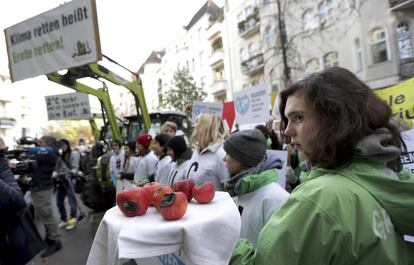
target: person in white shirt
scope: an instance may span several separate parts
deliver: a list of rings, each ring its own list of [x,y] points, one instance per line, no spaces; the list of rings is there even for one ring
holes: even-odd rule
[[[224,191],[224,185],[228,179],[229,175],[225,165],[224,158],[226,154],[223,148],[224,139],[227,135],[227,131],[221,118],[215,114],[209,113],[203,113],[198,118],[191,137],[191,143],[196,147],[193,153],[190,167],[188,173],[189,178],[193,179],[198,184],[206,181],[210,181],[214,184],[217,191]]]
[[[134,182],[139,184],[142,182],[150,181],[148,182],[154,181],[155,166],[158,160],[154,153],[149,149],[151,144],[152,138],[150,134],[145,134],[137,137],[136,140],[136,148],[138,155],[140,158],[139,162],[135,170],[134,175]]]
[[[158,158],[159,159],[156,165],[154,177],[154,181],[160,183],[164,185],[169,185],[168,180],[169,176],[172,166],[171,162],[171,158],[167,153],[166,146],[167,142],[171,139],[171,136],[167,134],[162,133],[155,136],[154,141],[155,139],[153,146],[152,144],[152,149],[155,154]]]
[[[121,172],[118,174],[118,178],[116,190],[117,193],[125,189],[135,187],[135,183],[134,185],[133,181],[135,169],[137,168],[139,162],[139,158],[136,155],[136,144],[134,141],[130,141],[125,144],[124,145],[124,150],[125,156],[124,161]]]
[[[167,154],[171,156],[173,162],[169,177],[168,184],[171,185],[179,180],[188,178],[188,170],[190,165],[192,154],[192,149],[187,146],[185,139],[181,136],[175,136],[166,144],[167,150]]]
[[[282,161],[275,154],[270,151],[266,151],[267,147],[266,139],[257,128],[252,130],[242,130],[231,135],[224,143],[224,149],[227,154],[225,158],[227,168],[230,174],[230,178],[226,184],[225,188],[231,196],[237,197],[237,201],[241,215],[241,228],[240,239],[247,239],[255,245],[257,241],[258,235],[261,230],[274,212],[278,210],[288,199],[289,193],[285,190],[277,183],[278,175],[276,169],[282,168]]]
[[[111,145],[113,153],[112,154],[110,158],[109,166],[110,174],[114,187],[116,187],[117,177],[120,172],[121,172],[123,161],[124,163],[124,152],[121,151],[121,147],[122,145],[120,140],[114,139],[116,140],[113,140]]]

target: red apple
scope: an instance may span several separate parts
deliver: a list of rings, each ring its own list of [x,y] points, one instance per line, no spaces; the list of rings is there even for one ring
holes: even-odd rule
[[[160,210],[161,214],[165,220],[177,220],[183,217],[186,211],[188,202],[185,194],[181,192],[175,192],[171,193],[168,193],[164,195],[162,200],[160,204]]]
[[[193,187],[195,186],[195,182],[191,179],[182,179],[184,180],[180,180],[172,184],[172,187],[174,191],[178,191],[182,192],[186,195],[188,202],[190,202],[193,196],[192,193]]]
[[[118,193],[117,198],[117,205],[123,214],[128,217],[140,216],[145,214],[149,206],[149,201],[147,193],[143,188],[139,187],[128,189],[122,191]]]
[[[159,205],[162,199],[164,194],[171,193],[175,192],[174,191],[170,186],[162,186],[158,189],[157,189],[153,196],[153,203],[158,212],[160,211],[160,207]]]
[[[150,203],[150,206],[154,206],[153,201],[153,196],[156,190],[160,188],[161,186],[161,184],[157,182],[149,182],[151,183],[146,183],[143,187],[146,192],[147,192]]]
[[[215,195],[215,187],[213,183],[209,181],[206,181],[206,182],[199,184],[195,186],[194,187],[192,191],[193,196],[196,201],[201,204],[206,204],[212,201]]]

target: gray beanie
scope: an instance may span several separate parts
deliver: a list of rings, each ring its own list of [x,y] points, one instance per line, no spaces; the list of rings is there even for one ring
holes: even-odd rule
[[[46,136],[41,137],[41,139],[45,142],[47,146],[54,147],[58,146],[57,145],[57,141],[55,137],[46,135]]]
[[[266,153],[266,140],[263,135],[260,131],[256,129],[250,130],[245,130],[237,132],[231,135],[225,142],[223,147],[227,154],[244,165],[251,167],[257,166],[263,159]]]

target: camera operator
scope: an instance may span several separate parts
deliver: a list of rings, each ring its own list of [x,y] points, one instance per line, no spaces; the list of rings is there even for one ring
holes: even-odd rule
[[[78,151],[71,149],[69,141],[65,139],[60,139],[58,142],[58,146],[61,152],[61,154],[57,162],[55,172],[53,172],[53,176],[56,182],[56,200],[60,215],[61,220],[59,224],[60,228],[66,227],[66,231],[75,228],[77,221],[77,208],[78,206],[75,195],[72,180],[78,174],[82,174],[79,170],[80,154]],[[64,201],[67,195],[70,207],[70,211],[71,219],[67,220],[66,210]]]
[[[56,144],[56,139],[51,136],[43,136],[35,142],[37,146],[28,148],[28,153],[31,158],[36,161],[37,167],[31,178],[30,187],[32,198],[36,216],[38,217],[41,223],[45,226],[46,234],[45,242],[49,245],[46,251],[42,253],[42,257],[46,257],[51,255],[62,248],[61,239],[57,221],[53,213],[53,207],[51,201],[53,194],[53,183],[52,174],[55,168],[59,153]]]

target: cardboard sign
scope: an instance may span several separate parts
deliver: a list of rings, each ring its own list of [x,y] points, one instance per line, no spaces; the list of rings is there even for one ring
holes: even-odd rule
[[[95,0],[75,0],[19,23],[4,30],[6,39],[9,62],[10,75],[13,82],[20,80],[94,62],[101,60],[102,56],[101,54]]]
[[[47,96],[45,97],[48,116],[48,120],[69,120],[88,119],[92,117],[89,102],[89,98],[88,94],[75,92],[76,93],[63,94],[59,95]]]
[[[236,116],[236,121],[239,125],[246,124],[254,124],[265,123],[270,117],[270,113],[269,109],[270,103],[270,98],[267,92],[267,86],[264,82],[249,89],[242,91],[234,93],[233,96],[235,106]]]
[[[407,147],[407,154],[401,156],[401,164],[402,162],[404,168],[409,170],[414,173],[414,129],[412,129],[401,133],[402,135],[403,140]]]
[[[193,105],[192,114],[192,123],[195,124],[196,119],[200,114],[205,113],[213,113],[220,117],[222,117],[223,105],[218,103],[209,103],[197,101],[194,101]]]

